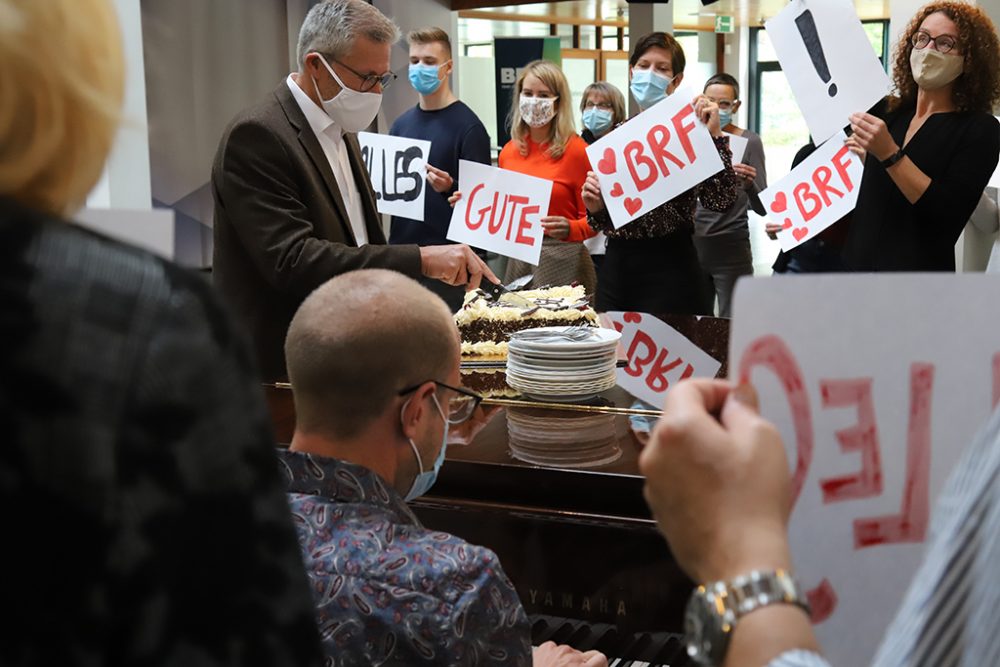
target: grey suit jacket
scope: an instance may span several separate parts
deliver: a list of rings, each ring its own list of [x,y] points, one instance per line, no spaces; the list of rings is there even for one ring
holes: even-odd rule
[[[353,270],[367,268],[390,268],[415,278],[420,276],[420,254],[417,245],[387,246],[370,181],[362,161],[356,134],[345,134],[351,167],[360,191],[369,244],[359,248],[349,222],[347,210],[327,158],[284,80],[263,102],[238,114],[222,136],[212,169],[212,187],[215,204],[214,223],[214,281],[223,298],[252,333],[258,363],[265,379],[280,379],[286,376],[283,345],[288,326],[298,306],[313,290],[332,277]]]

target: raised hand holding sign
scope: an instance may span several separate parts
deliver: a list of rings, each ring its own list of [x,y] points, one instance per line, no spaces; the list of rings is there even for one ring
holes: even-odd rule
[[[782,227],[777,234],[782,250],[787,251],[812,238],[853,210],[856,204],[863,167],[861,160],[845,143],[846,135],[840,132],[817,149],[786,176],[758,195],[771,220]]]
[[[723,169],[723,163],[710,133],[705,124],[698,119],[689,98],[675,93],[637,116],[588,147],[587,151],[609,214],[615,227],[619,228],[693,187]]]

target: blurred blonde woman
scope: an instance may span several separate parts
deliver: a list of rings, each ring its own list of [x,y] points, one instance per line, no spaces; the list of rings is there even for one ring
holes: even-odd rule
[[[116,133],[124,89],[124,59],[116,16],[109,0],[0,0],[0,341],[0,416],[5,440],[0,452],[0,523],[11,538],[3,600],[18,611],[7,619],[0,664],[74,665],[81,664],[238,664],[250,655],[261,664],[321,664],[310,596],[275,461],[261,396],[242,341],[202,280],[143,252],[82,230],[67,221],[97,182]]]
[[[516,80],[509,119],[511,140],[504,146],[499,156],[498,164],[502,168],[550,180],[554,183],[547,217],[541,219],[545,235],[538,268],[516,259],[508,263],[505,282],[533,272],[532,286],[580,283],[592,296],[597,288],[594,267],[582,242],[597,233],[588,226],[581,190],[590,167],[586,152],[586,144],[576,132],[569,85],[561,69],[550,61],[539,60],[528,63]]]

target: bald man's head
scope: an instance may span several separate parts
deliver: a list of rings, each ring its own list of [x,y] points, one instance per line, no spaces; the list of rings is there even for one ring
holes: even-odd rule
[[[296,407],[297,430],[304,433],[328,435],[339,439],[354,437],[383,413],[402,389],[430,380],[444,381],[457,365],[461,354],[458,333],[448,308],[439,297],[409,278],[388,270],[371,269],[351,272],[334,278],[317,289],[303,302],[292,321],[285,341],[285,354]]]

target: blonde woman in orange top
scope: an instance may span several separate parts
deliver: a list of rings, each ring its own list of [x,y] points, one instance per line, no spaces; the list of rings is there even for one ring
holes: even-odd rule
[[[509,260],[505,276],[505,283],[529,273],[535,275],[530,286],[582,284],[590,296],[596,292],[596,275],[588,251],[581,242],[597,234],[587,222],[587,215],[581,193],[582,187],[591,168],[586,153],[586,142],[576,133],[571,96],[568,83],[561,69],[550,61],[536,60],[526,65],[516,80],[509,119],[511,139],[502,149],[498,159],[499,167],[552,181],[553,185],[548,214],[540,219],[545,234],[538,267],[519,260]],[[456,191],[449,200],[454,205],[462,196]]]
[[[591,294],[596,292],[596,275],[588,252],[581,242],[597,234],[588,224],[581,189],[591,168],[586,152],[586,142],[577,134],[573,114],[573,104],[568,82],[562,70],[551,61],[537,60],[530,63],[522,70],[515,83],[509,120],[511,140],[501,150],[498,161],[499,167],[553,181],[553,186],[548,215],[540,219],[545,233],[538,267],[516,260],[509,261],[505,276],[506,282],[530,273],[534,273],[533,286],[579,283]]]

